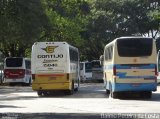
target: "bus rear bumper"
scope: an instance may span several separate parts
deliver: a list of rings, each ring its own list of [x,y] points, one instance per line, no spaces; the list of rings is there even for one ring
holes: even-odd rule
[[[5,77],[3,83],[25,83],[25,78],[12,79],[7,79]]]
[[[118,84],[113,84],[112,86],[112,90],[113,92],[126,91],[156,91],[157,89],[157,83],[145,83],[135,84],[131,83],[133,84],[130,84],[126,83],[128,84],[124,83],[116,83]]]
[[[71,84],[68,82],[64,82],[66,83],[32,83],[32,89],[36,91],[43,90],[67,90],[71,89]]]

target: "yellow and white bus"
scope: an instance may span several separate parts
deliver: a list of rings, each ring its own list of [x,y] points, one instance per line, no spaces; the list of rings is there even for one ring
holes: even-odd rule
[[[78,49],[72,46],[65,42],[37,42],[33,44],[32,49],[31,61],[32,77],[33,80],[32,85],[32,89],[36,91],[39,96],[46,95],[47,95],[53,92],[53,91],[60,90],[67,92],[67,94],[73,94],[74,90],[78,90],[79,86],[79,54]]]
[[[152,91],[156,91],[157,89],[157,81],[156,77],[157,73],[156,60],[157,53],[156,52],[156,47],[155,42],[152,38],[136,37],[119,37],[121,38],[117,38],[110,43],[105,46],[104,51],[104,63],[103,61],[104,67],[104,84],[106,91],[106,93],[111,94],[111,97],[116,98],[120,95],[118,94],[127,93],[125,92],[130,93],[136,92],[134,93],[140,93],[143,97],[147,98],[151,98],[152,94]]]

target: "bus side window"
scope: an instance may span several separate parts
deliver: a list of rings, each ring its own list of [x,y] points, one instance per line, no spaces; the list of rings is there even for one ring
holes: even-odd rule
[[[105,51],[105,58],[104,56],[106,62],[108,59],[108,48],[106,48]]]
[[[113,46],[109,46],[109,47],[105,49],[105,61],[112,60],[113,52]]]
[[[104,64],[104,55],[101,55],[100,58],[100,65],[103,66]]]

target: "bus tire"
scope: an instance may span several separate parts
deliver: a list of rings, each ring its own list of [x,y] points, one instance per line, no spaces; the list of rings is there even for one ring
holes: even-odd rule
[[[50,92],[46,91],[44,91],[43,94],[43,96],[49,96]]]
[[[142,95],[143,97],[144,98],[150,99],[152,96],[152,92],[150,91],[145,91],[145,93],[144,91]]]
[[[37,95],[40,97],[43,96],[43,92],[41,91],[37,91]]]
[[[106,89],[106,94],[110,94],[110,90]]]
[[[78,91],[78,87],[73,90],[77,92]]]
[[[119,97],[117,92],[112,92],[111,97],[116,99],[117,98]]]
[[[112,91],[112,87],[110,83],[110,96],[113,98],[118,98],[118,92],[114,92]]]

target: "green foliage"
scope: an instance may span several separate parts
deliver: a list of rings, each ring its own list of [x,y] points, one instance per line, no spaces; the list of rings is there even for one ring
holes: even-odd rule
[[[103,54],[103,49],[105,45],[114,39],[114,38],[123,36],[140,35],[145,35],[155,38],[160,32],[160,25],[159,14],[160,4],[159,0],[153,0],[155,1],[149,0],[101,0],[97,0],[92,3],[92,13],[90,21],[88,25],[87,24],[86,38],[85,38],[87,43],[85,47],[87,52],[86,57],[87,55],[87,59],[98,59],[101,54]],[[89,45],[87,44],[93,44],[91,45],[87,46]]]
[[[34,42],[41,41],[65,41],[79,48],[81,55],[81,60],[88,60],[99,59],[99,57],[103,52],[104,46],[115,38],[120,36],[141,35],[150,35],[155,39],[160,32],[160,4],[159,0],[0,0],[0,51],[6,56],[26,56],[30,57],[31,47]]]
[[[0,49],[5,55],[6,56],[25,56],[25,49],[29,47],[31,47],[31,45],[39,36],[39,35],[44,28],[47,27],[48,21],[46,16],[44,13],[43,9],[39,0],[0,0],[0,7],[1,11],[0,16],[0,29],[1,27],[0,34],[0,41],[1,46]]]
[[[88,16],[90,12],[90,10],[89,3],[83,0],[43,0],[45,11],[49,19],[51,25],[51,29],[43,34],[43,41],[65,41],[74,46],[78,47],[81,53],[81,58],[83,54],[82,54],[84,50],[83,47],[85,43],[85,41],[83,37],[82,38],[82,33],[86,31],[86,26],[88,23]]]
[[[79,0],[43,0],[43,2],[45,5],[45,10],[48,17],[52,26],[52,27],[48,33],[48,35],[44,35],[47,37],[43,37],[49,41],[66,41],[69,43],[74,45],[75,46],[79,47],[83,44],[83,40],[80,33],[84,31],[85,30],[85,26],[87,23],[87,18],[86,16],[89,12],[89,8],[87,2]]]

